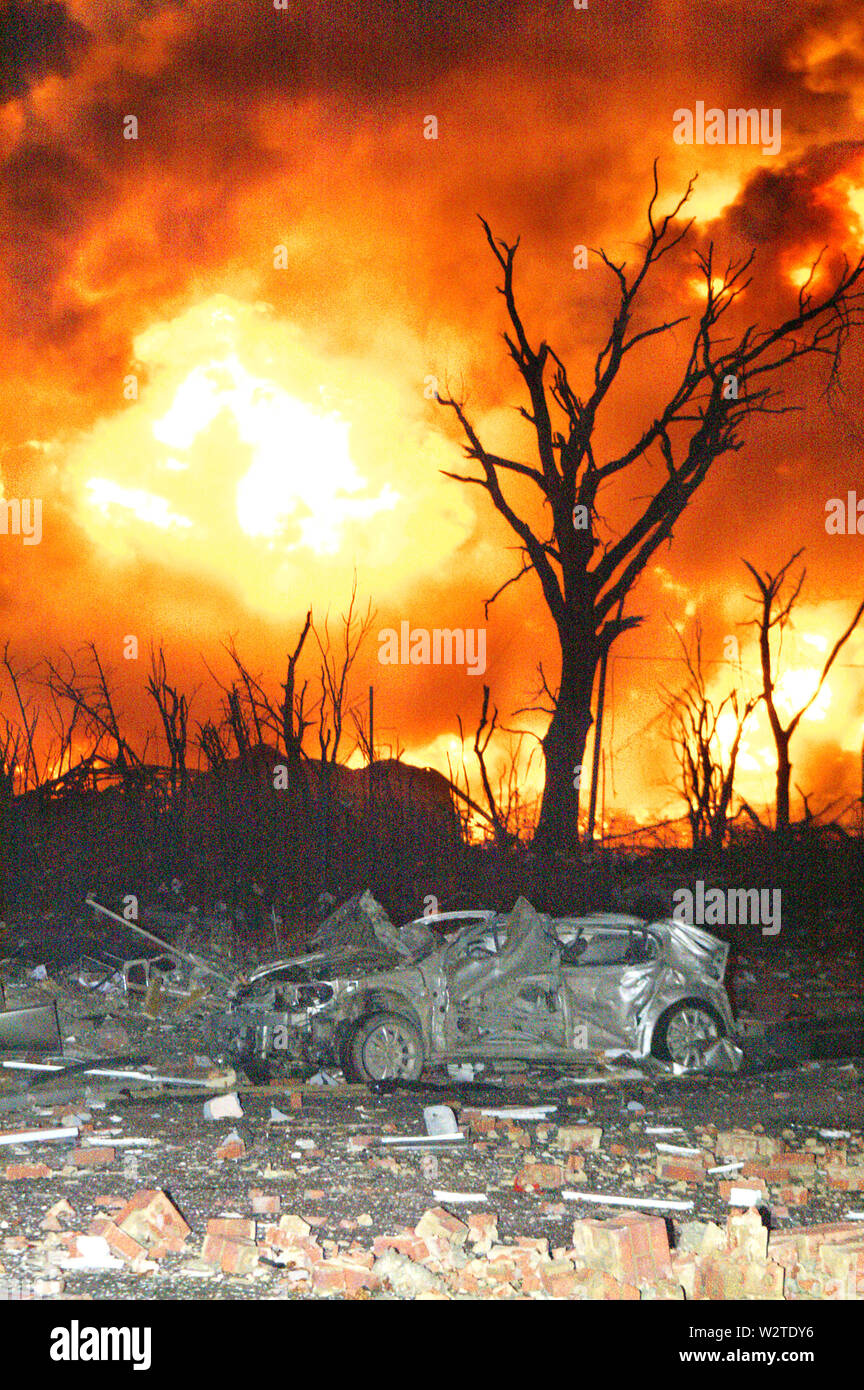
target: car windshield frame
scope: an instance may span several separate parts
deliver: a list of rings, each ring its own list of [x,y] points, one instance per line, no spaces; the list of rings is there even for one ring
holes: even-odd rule
[[[631,922],[613,923],[587,921],[574,925],[572,939],[567,940],[559,933],[562,957],[561,964],[562,969],[624,969],[634,966],[648,965],[657,961],[662,953],[662,944],[647,922]],[[627,937],[628,943],[625,956],[630,955],[634,942],[638,939],[642,944],[642,954],[635,959],[603,960],[581,960],[577,958],[568,958],[580,940],[586,940],[586,933],[591,941],[596,937]]]

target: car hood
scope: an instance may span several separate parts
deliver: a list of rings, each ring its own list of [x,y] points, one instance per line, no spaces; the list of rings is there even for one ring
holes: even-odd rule
[[[310,939],[312,951],[261,965],[244,978],[248,985],[274,974],[288,972],[300,979],[348,977],[392,968],[396,965],[414,960],[434,943],[433,933],[415,922],[400,931],[392,924],[383,906],[366,890],[342,904],[319,926]]]
[[[259,966],[244,977],[243,983],[249,985],[274,974],[286,973],[299,980],[348,977],[390,967],[394,962],[394,954],[382,951],[370,952],[362,948],[343,948],[331,950],[324,950],[278,959]]]

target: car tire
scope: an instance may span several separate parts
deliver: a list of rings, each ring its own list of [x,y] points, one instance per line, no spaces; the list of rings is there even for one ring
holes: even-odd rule
[[[250,1052],[240,1052],[238,1056],[238,1064],[252,1085],[268,1085],[272,1078],[272,1068],[267,1060],[257,1057]]]
[[[390,1079],[418,1080],[422,1074],[424,1063],[422,1038],[416,1026],[405,1016],[389,1013],[375,1013],[362,1020],[347,1039],[341,1051],[342,1066],[347,1081],[365,1083]]]
[[[723,1038],[726,1033],[726,1028],[718,1012],[704,1000],[698,999],[683,1000],[667,1009],[657,1021],[652,1038],[651,1052],[658,1059],[667,1062],[684,1061],[681,1048],[685,1046],[688,1034],[693,1041],[710,1037],[713,1028],[713,1038]]]

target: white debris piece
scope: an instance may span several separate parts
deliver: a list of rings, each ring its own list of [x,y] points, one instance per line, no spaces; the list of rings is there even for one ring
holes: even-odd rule
[[[764,1195],[761,1190],[743,1187],[732,1187],[728,1201],[729,1205],[748,1208],[757,1207],[764,1199]]]
[[[489,1198],[485,1192],[465,1192],[461,1193],[438,1190],[434,1190],[433,1193],[435,1200],[441,1203],[449,1203],[453,1204],[462,1203],[487,1202]]]
[[[450,1079],[457,1081],[464,1081],[469,1082],[474,1080],[478,1072],[485,1070],[484,1064],[470,1063],[452,1063],[447,1065],[447,1069]]]
[[[0,1145],[9,1145],[55,1141],[67,1139],[77,1139],[79,1131],[77,1127],[69,1126],[61,1126],[63,1127],[35,1129],[0,1133]]]
[[[443,1144],[460,1142],[466,1140],[463,1132],[459,1131],[452,1134],[440,1135],[396,1136],[389,1135],[381,1136],[380,1140],[381,1144],[403,1147],[425,1146],[431,1144]]]
[[[643,1080],[645,1075],[642,1071],[634,1069],[623,1069],[617,1070],[611,1069],[607,1074],[599,1075],[593,1074],[589,1075],[575,1076],[570,1075],[558,1078],[554,1084],[557,1086],[566,1084],[582,1086],[589,1085],[606,1085],[628,1080]]]
[[[78,1254],[74,1256],[61,1252],[54,1252],[53,1257],[56,1263],[66,1269],[116,1269],[124,1267],[124,1261],[112,1255],[107,1242],[103,1236],[76,1235],[75,1244]]]
[[[236,1092],[229,1093],[215,1096],[204,1104],[204,1117],[208,1120],[216,1120],[232,1118],[238,1119],[243,1117],[243,1110]]]
[[[658,1152],[668,1154],[689,1157],[702,1157],[702,1149],[676,1145],[660,1142],[656,1142],[655,1147]]]
[[[526,1121],[535,1120],[544,1120],[550,1115],[556,1113],[558,1105],[542,1105],[534,1107],[516,1107],[482,1108],[480,1112],[482,1116],[497,1118]]]
[[[65,1069],[64,1064],[60,1063],[37,1063],[24,1060],[19,1060],[13,1059],[4,1061],[0,1064],[3,1068],[12,1069],[18,1069],[32,1071],[61,1071]]]
[[[570,1190],[561,1191],[561,1197],[568,1200],[582,1201],[605,1206],[620,1206],[633,1207],[639,1209],[647,1207],[663,1210],[693,1210],[693,1201],[687,1200],[657,1199],[640,1197],[636,1198],[595,1193],[588,1193]]]
[[[93,1135],[82,1136],[81,1141],[81,1147],[99,1147],[106,1145],[115,1148],[132,1148],[159,1147],[159,1140],[148,1137],[130,1137],[116,1138],[109,1134],[102,1133]]]
[[[459,1128],[454,1111],[447,1105],[432,1105],[424,1107],[423,1113],[427,1134],[431,1136],[451,1136],[459,1133]]]
[[[127,1069],[119,1070],[95,1066],[87,1068],[85,1075],[103,1077],[109,1079],[143,1081],[155,1084],[170,1084],[180,1086],[201,1087],[201,1079],[160,1074],[146,1070],[131,1070]]]

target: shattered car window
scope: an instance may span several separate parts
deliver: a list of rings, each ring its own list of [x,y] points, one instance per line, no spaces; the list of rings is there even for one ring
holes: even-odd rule
[[[496,956],[506,949],[510,937],[505,930],[487,930],[479,931],[475,929],[458,939],[453,948],[453,959],[458,959],[475,956]]]
[[[601,966],[639,964],[649,962],[657,957],[659,948],[648,933],[629,930],[615,931],[599,929],[592,932],[583,930],[576,933],[571,940],[562,944],[562,966]]]

